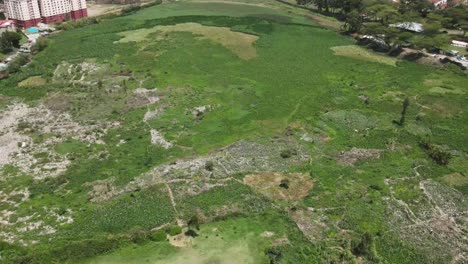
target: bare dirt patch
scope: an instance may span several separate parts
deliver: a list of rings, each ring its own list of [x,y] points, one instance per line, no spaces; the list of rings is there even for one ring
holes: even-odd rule
[[[8,164],[14,165],[22,171],[31,175],[37,179],[56,176],[65,171],[71,162],[65,156],[57,154],[53,146],[64,141],[69,137],[76,140],[93,144],[104,144],[100,139],[106,132],[108,128],[119,125],[116,123],[86,125],[75,122],[67,112],[54,112],[47,109],[43,104],[36,107],[30,107],[24,104],[15,104],[9,106],[0,114],[0,166]],[[42,141],[34,142],[32,134],[48,135]]]
[[[175,247],[181,248],[188,247],[192,245],[192,237],[188,236],[187,236],[183,233],[173,236],[169,236],[169,234],[167,237],[171,245]]]
[[[265,173],[252,174],[248,175],[243,179],[244,183],[270,198],[274,200],[299,201],[306,197],[313,186],[313,182],[308,174],[294,173],[286,174],[271,172],[263,172]]]
[[[385,64],[392,66],[396,66],[397,59],[382,55],[379,54],[354,45],[349,45],[347,46],[337,46],[331,48],[337,56],[342,56],[360,60]]]
[[[468,247],[468,240],[466,239],[468,202],[463,194],[451,188],[430,180],[423,180],[419,182],[419,189],[422,193],[419,197],[412,200],[411,203],[398,199],[395,195],[394,186],[403,179],[396,179],[394,180],[386,180],[386,184],[389,186],[391,197],[386,200],[387,206],[387,218],[391,227],[400,235],[401,239],[411,241],[414,245],[423,250],[427,250],[431,254],[436,254],[445,258],[460,259],[462,264],[468,259],[468,255],[465,249]],[[420,179],[416,177],[412,179],[417,182]]]
[[[252,143],[252,142],[240,141],[219,150],[207,156],[190,159],[178,160],[169,164],[165,164],[155,167],[150,171],[139,176],[122,188],[120,188],[111,196],[117,196],[123,193],[127,193],[146,188],[157,184],[166,183],[170,184],[177,183],[185,183],[187,184],[181,192],[195,195],[211,189],[214,187],[224,185],[228,181],[232,180],[241,181],[230,177],[238,173],[249,173],[269,171],[283,172],[287,171],[290,167],[304,163],[310,158],[305,149],[295,141],[288,141],[279,139],[267,144]],[[280,152],[284,149],[294,149],[297,154],[285,159],[281,157]],[[213,163],[209,171],[206,167],[207,163]],[[94,199],[91,195],[90,199]]]
[[[148,36],[152,33],[159,32],[163,33],[178,32],[189,32],[198,36],[199,39],[207,39],[220,44],[230,50],[242,59],[248,60],[256,57],[257,55],[255,47],[253,45],[258,38],[257,36],[244,33],[231,31],[230,28],[224,27],[206,26],[196,23],[183,23],[181,24],[166,26],[158,26],[153,28],[128,31],[119,33],[123,38],[118,41],[119,43],[134,42],[138,42],[148,40]]]
[[[48,81],[40,76],[32,76],[18,83],[18,87],[33,87],[42,86],[46,84],[47,82]]]
[[[344,165],[352,166],[356,163],[360,161],[372,159],[376,159],[380,158],[380,153],[381,155],[382,150],[378,149],[369,149],[355,148],[350,149],[352,150],[346,151],[342,151],[336,160],[340,163]]]
[[[163,147],[164,149],[168,149],[172,147],[173,145],[172,143],[166,140],[162,134],[158,131],[154,129],[151,129],[150,134],[151,132],[151,143],[155,145],[159,145]]]

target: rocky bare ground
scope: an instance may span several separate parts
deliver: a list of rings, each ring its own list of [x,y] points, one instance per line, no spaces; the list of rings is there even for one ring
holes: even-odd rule
[[[33,176],[36,179],[40,179],[57,176],[66,170],[70,162],[65,156],[57,154],[54,149],[55,145],[64,141],[68,138],[91,144],[105,144],[100,138],[107,133],[108,129],[119,126],[119,123],[83,124],[74,121],[70,114],[63,112],[59,112],[51,111],[43,105],[33,107],[20,103],[16,103],[6,108],[0,115],[0,149],[0,167],[9,164],[17,167],[23,172]],[[33,137],[34,133],[48,136],[41,142],[35,142]]]
[[[404,239],[411,242],[422,250],[429,249],[437,251],[437,255],[444,256],[458,261],[453,263],[466,263],[468,260],[468,239],[467,235],[468,229],[468,202],[463,194],[453,189],[431,180],[423,180],[418,178],[419,182],[420,198],[416,199],[410,204],[396,197],[393,189],[393,185],[400,180],[387,180],[386,183],[389,187],[391,191],[391,197],[387,198],[387,218],[390,224],[399,235]]]
[[[293,141],[278,139],[265,144],[256,143],[244,141],[237,142],[225,148],[219,150],[210,155],[189,159],[179,160],[170,164],[165,164],[154,168],[150,171],[136,178],[132,181],[122,188],[118,188],[112,184],[112,181],[100,181],[89,184],[94,187],[89,194],[92,201],[99,201],[106,200],[124,193],[131,192],[149,187],[157,184],[166,183],[186,182],[195,185],[194,189],[201,191],[205,191],[217,185],[211,181],[222,181],[239,173],[249,173],[269,171],[282,172],[287,171],[290,167],[299,165],[309,160],[309,157],[305,149],[298,143]],[[285,149],[294,149],[295,154],[287,158],[281,157],[280,152]]]

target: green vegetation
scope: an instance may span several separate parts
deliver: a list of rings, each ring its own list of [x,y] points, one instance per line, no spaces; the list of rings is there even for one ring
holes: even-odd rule
[[[205,3],[182,1],[167,3],[129,12],[121,16],[73,26],[49,39],[29,64],[0,81],[0,152],[0,185],[2,200],[0,204],[0,255],[5,263],[224,263],[232,260],[243,263],[450,263],[466,245],[463,232],[467,228],[461,217],[468,207],[465,201],[468,147],[466,137],[466,74],[458,69],[439,69],[386,57],[352,46],[355,40],[318,26],[304,16],[305,12],[267,0],[248,3]],[[394,11],[375,6],[376,12],[385,12],[384,24],[392,20]]]
[[[363,1],[347,0],[341,1],[319,0],[297,0],[297,4],[301,5],[305,5],[312,9],[324,14],[334,16],[344,21],[343,30],[352,33],[356,33],[365,34],[377,37],[383,41],[389,46],[393,54],[403,46],[407,47],[411,46],[420,49],[424,48],[431,50],[435,48],[442,49],[448,47],[451,39],[466,41],[466,32],[468,28],[468,10],[466,5],[462,4],[448,3],[448,7],[444,9],[435,8],[437,7],[426,0],[416,0],[403,2],[385,1]],[[424,32],[416,32],[412,30],[399,29],[393,25],[408,22],[421,23],[423,27]],[[455,30],[459,30],[459,33],[450,35],[446,33],[446,30]],[[382,51],[382,46],[374,48]]]

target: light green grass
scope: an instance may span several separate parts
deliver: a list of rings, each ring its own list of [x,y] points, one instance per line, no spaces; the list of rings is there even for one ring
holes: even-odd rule
[[[451,93],[431,93],[434,87],[465,91],[466,76],[457,71],[439,70],[409,62],[399,62],[352,46],[355,40],[313,25],[291,23],[303,20],[302,15],[286,14],[283,10],[245,5],[176,2],[152,7],[127,16],[102,21],[98,24],[71,30],[50,37],[49,47],[36,56],[31,64],[0,82],[0,94],[36,106],[55,96],[66,99],[68,113],[82,125],[119,122],[101,138],[104,144],[92,144],[75,139],[57,143],[52,149],[63,157],[73,158],[64,174],[47,180],[34,181],[15,167],[7,166],[1,169],[1,186],[6,190],[29,188],[31,199],[15,208],[6,202],[0,205],[26,216],[53,207],[73,209],[74,223],[57,227],[54,234],[40,236],[39,231],[18,233],[15,225],[4,227],[25,239],[38,240],[33,246],[9,247],[4,255],[14,262],[39,263],[65,262],[100,255],[106,255],[89,261],[96,263],[157,261],[178,262],[193,256],[207,261],[220,252],[244,253],[246,262],[266,261],[265,251],[273,242],[258,235],[271,230],[279,236],[286,235],[291,244],[281,246],[285,263],[353,262],[358,258],[350,252],[351,242],[367,232],[374,237],[377,254],[389,262],[438,263],[439,256],[451,251],[423,251],[399,240],[399,235],[388,222],[386,202],[391,193],[384,180],[414,176],[414,167],[422,163],[420,172],[425,178],[438,179],[452,173],[466,173],[464,153],[468,152],[466,137],[466,97]],[[275,144],[276,140],[299,144],[311,160],[287,170],[310,174],[315,185],[303,201],[279,205],[235,180],[196,194],[202,184],[200,175],[193,175],[191,183],[170,183],[175,195],[177,212],[173,208],[165,184],[159,184],[151,188],[130,188],[110,201],[95,203],[90,201],[89,192],[96,181],[108,180],[116,188],[122,188],[155,167],[206,156],[239,141]],[[133,241],[135,235],[167,223],[174,224],[177,217],[187,220],[198,212],[213,220],[223,220],[219,213],[235,205],[235,214],[249,217],[238,219],[226,214],[227,220],[204,224],[192,250],[175,249],[164,242],[143,244]],[[204,38],[182,30],[167,30],[160,39],[154,27],[174,28],[188,23],[228,29],[233,32],[255,36],[255,57],[245,61],[222,42]],[[91,61],[105,70],[84,76],[91,84],[73,83],[63,80],[32,88],[21,87],[17,84],[35,75],[50,80],[56,68],[64,62],[73,64]],[[317,219],[309,219],[321,227],[313,235],[315,245],[310,245],[291,219],[289,211],[295,210],[324,209],[313,212]],[[361,161],[352,166],[339,166],[335,158],[352,147],[382,149],[381,158]],[[436,164],[418,145],[429,134],[434,144],[443,145],[456,155],[446,167]],[[397,197],[409,202],[420,195],[417,180],[395,186]],[[136,88],[146,88],[154,91],[161,100],[151,105],[137,104]],[[167,149],[151,144],[150,129],[157,129],[174,147]],[[400,118],[403,101],[407,96],[410,101],[404,128],[391,122]],[[123,34],[144,34],[144,41],[119,43]],[[36,129],[30,132],[38,145],[51,135]],[[193,116],[192,109],[209,105],[211,109],[199,117]],[[155,118],[142,122],[146,112],[158,108],[162,110]],[[220,234],[226,242],[219,241],[212,228],[229,230]],[[332,50],[344,46],[345,56],[337,56]],[[154,177],[155,182],[163,182],[176,175]],[[269,216],[260,216],[272,207],[275,211]],[[231,177],[242,179],[244,172]],[[208,181],[218,180],[216,173]],[[305,134],[312,140],[301,140]],[[47,157],[41,150],[39,158]]]

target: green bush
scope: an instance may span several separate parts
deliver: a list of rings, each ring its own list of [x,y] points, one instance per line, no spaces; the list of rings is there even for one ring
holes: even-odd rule
[[[48,43],[47,39],[43,37],[39,37],[36,41],[36,42],[32,47],[32,52],[36,53],[41,51],[45,49],[48,45]]]
[[[182,228],[180,226],[174,225],[169,228],[167,232],[170,236],[174,236],[179,234],[182,233]]]
[[[158,231],[151,233],[149,237],[151,239],[149,240],[156,241],[165,241],[166,239],[166,232],[165,232],[162,230],[158,230]]]

